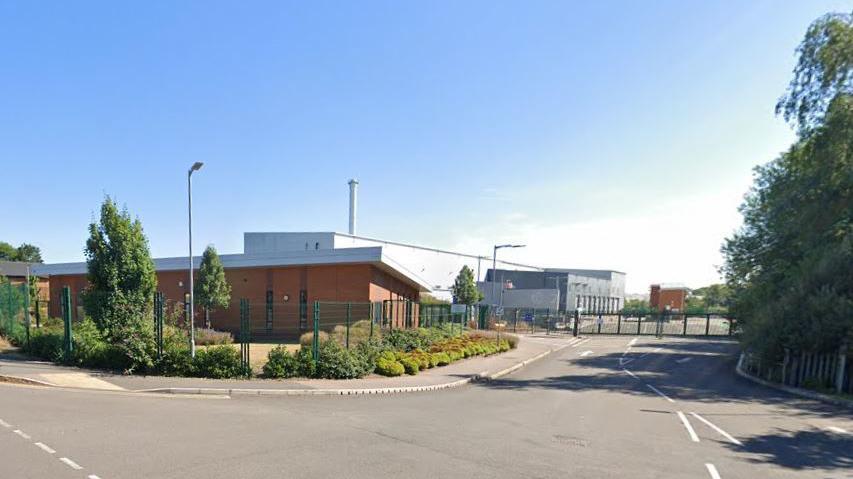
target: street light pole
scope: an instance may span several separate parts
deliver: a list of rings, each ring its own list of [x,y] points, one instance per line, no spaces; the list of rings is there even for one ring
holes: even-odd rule
[[[199,170],[203,166],[203,162],[195,162],[188,171],[188,220],[189,254],[188,258],[189,262],[189,303],[188,308],[190,324],[190,336],[191,356],[195,358],[196,349],[194,327],[194,286],[193,271],[194,269],[192,247],[192,180],[191,182],[192,173]]]

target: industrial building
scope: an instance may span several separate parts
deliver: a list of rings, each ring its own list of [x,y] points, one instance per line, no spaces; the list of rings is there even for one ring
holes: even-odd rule
[[[351,179],[349,233],[325,232],[245,232],[242,253],[220,255],[226,276],[232,288],[231,306],[210,314],[212,327],[232,331],[239,327],[239,299],[248,298],[253,306],[253,315],[260,314],[269,328],[292,332],[304,331],[311,319],[311,304],[315,301],[380,302],[417,302],[422,293],[429,293],[441,299],[450,299],[450,289],[459,271],[466,265],[471,269],[485,294],[484,304],[567,311],[577,307],[598,311],[616,311],[624,302],[624,273],[614,271],[544,268],[499,260],[492,269],[493,258],[356,235],[357,181]],[[75,316],[81,317],[80,295],[87,285],[85,262],[39,265],[35,269],[37,274],[49,276],[51,316],[59,316],[59,295],[64,286],[71,288]],[[182,303],[188,292],[188,257],[154,259],[159,289],[171,303]],[[407,322],[417,323],[417,311],[390,311],[388,319],[398,324],[404,314]],[[199,267],[201,256],[193,257],[194,269]]]
[[[625,273],[609,270],[542,268],[535,271],[511,269],[488,269],[484,282],[478,284],[484,295],[484,302],[509,308],[540,308],[564,312],[579,310],[590,312],[613,313],[620,310],[624,304],[625,296]]]

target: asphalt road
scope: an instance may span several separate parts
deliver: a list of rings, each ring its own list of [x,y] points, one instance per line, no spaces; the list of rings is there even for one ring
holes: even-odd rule
[[[797,398],[751,383],[733,375],[736,345],[726,341],[639,338],[629,347],[632,337],[594,337],[589,341],[564,349],[501,380],[438,392],[383,396],[333,397],[259,397],[221,398],[152,396],[129,393],[76,391],[0,384],[0,478],[327,478],[405,477],[410,478],[772,478],[853,478],[853,415],[849,411]]]

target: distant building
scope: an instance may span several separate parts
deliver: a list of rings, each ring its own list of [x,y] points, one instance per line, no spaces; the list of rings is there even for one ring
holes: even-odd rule
[[[689,290],[686,286],[678,284],[654,284],[650,286],[650,309],[659,311],[668,310],[675,312],[684,311]]]
[[[611,270],[570,269],[556,268],[543,268],[537,271],[524,271],[504,269],[488,270],[485,281],[478,284],[484,295],[484,303],[499,305],[511,308],[541,308],[564,312],[579,309],[589,312],[614,313],[618,311],[624,306],[625,294],[625,273]]]
[[[18,262],[6,261],[0,261],[0,276],[4,276],[13,285],[17,285],[26,284],[28,276],[37,276],[33,271],[41,265],[38,263]],[[38,283],[40,298],[47,300],[49,296],[49,283],[46,275],[38,275],[39,279]]]

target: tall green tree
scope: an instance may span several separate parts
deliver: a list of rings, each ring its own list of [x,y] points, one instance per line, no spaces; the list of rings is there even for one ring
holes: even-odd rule
[[[12,245],[8,243],[4,242],[0,242],[0,260],[9,261],[16,261],[17,255],[17,249]]]
[[[26,243],[22,243],[16,250],[16,260],[18,261],[34,263],[42,263],[43,261],[40,250],[37,246],[30,244]]]
[[[88,286],[83,295],[83,302],[86,314],[93,319],[108,341],[112,343],[127,360],[127,368],[131,370],[150,368],[153,364],[153,321],[151,317],[157,281],[154,266],[141,223],[138,219],[132,219],[126,209],[120,211],[113,200],[107,196],[102,204],[99,221],[91,223],[85,253],[88,269]]]
[[[0,260],[39,263],[43,263],[40,250],[37,246],[26,243],[23,243],[19,246],[17,248],[10,244],[5,242],[0,242]]]
[[[198,280],[194,286],[194,295],[195,299],[205,310],[205,327],[211,328],[209,313],[216,308],[224,308],[229,305],[231,296],[231,288],[225,276],[224,268],[215,248],[210,244],[204,251],[198,274]]]
[[[479,302],[483,299],[483,295],[476,286],[474,279],[473,271],[465,264],[458,274],[451,289],[454,303],[459,304],[473,305]]]
[[[780,104],[782,113],[798,122],[800,139],[774,162],[756,168],[754,184],[740,209],[744,219],[743,227],[724,243],[725,264],[722,269],[732,294],[732,307],[743,325],[742,339],[745,345],[768,358],[779,359],[785,348],[810,351],[829,351],[844,343],[853,344],[853,190],[853,92],[849,86],[853,68],[853,30],[849,14],[834,14],[819,19],[810,27],[799,50],[800,57],[791,88]]]
[[[794,71],[794,76],[786,92],[777,103],[776,111],[797,127],[802,136],[807,136],[817,127],[821,125],[831,102],[838,97],[853,94],[853,15],[846,13],[830,13],[815,21],[808,29],[804,39],[798,48],[799,59]]]

